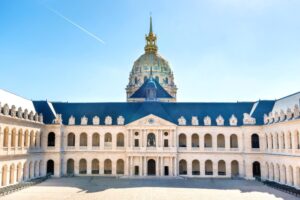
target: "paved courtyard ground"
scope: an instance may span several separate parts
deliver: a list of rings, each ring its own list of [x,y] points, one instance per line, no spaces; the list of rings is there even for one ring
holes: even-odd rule
[[[245,200],[270,200],[281,199],[296,200],[296,197],[277,190],[273,189],[255,181],[220,179],[155,179],[151,178],[141,179],[137,179],[98,177],[72,177],[68,178],[52,178],[42,183],[11,194],[3,197],[2,200],[61,200],[103,200]]]

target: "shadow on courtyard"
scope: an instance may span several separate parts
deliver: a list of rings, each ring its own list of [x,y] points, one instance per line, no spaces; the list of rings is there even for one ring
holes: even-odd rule
[[[103,177],[87,177],[71,177],[55,178],[51,178],[44,182],[38,185],[40,186],[55,187],[74,187],[80,189],[79,193],[92,193],[104,191],[110,189],[121,189],[149,187],[172,188],[206,189],[234,190],[240,191],[241,193],[258,192],[267,193],[274,196],[278,198],[289,199],[290,195],[266,186],[261,183],[256,181],[240,180],[229,179],[203,178],[160,178],[139,178],[135,179],[129,178]]]

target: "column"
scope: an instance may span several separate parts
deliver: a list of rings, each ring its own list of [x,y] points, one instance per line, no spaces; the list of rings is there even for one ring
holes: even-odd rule
[[[143,165],[143,158],[141,155],[139,158],[139,176],[143,176],[143,169],[142,171]]]
[[[91,167],[92,169],[92,163],[91,165],[92,161],[93,160],[90,160],[86,159],[87,163],[87,175],[91,175],[91,170],[92,172]]]
[[[124,169],[125,167],[124,171],[125,175],[124,173],[125,176],[129,176],[129,156],[127,156],[125,160],[124,166],[125,164]]]
[[[80,142],[80,134],[76,133],[74,133],[75,135],[75,149],[78,150],[79,150]],[[100,146],[104,147],[104,143],[103,145]]]
[[[155,162],[156,166],[156,172],[155,172],[157,177],[158,175],[159,177],[159,170],[160,172],[159,167],[160,166],[159,163],[160,159],[158,158],[161,158],[157,156],[156,159],[156,164]]]
[[[169,174],[170,176],[174,176],[173,162],[173,157],[169,157],[169,164],[170,162],[169,167]]]
[[[217,134],[216,133],[212,133],[212,147],[213,151],[217,151]]]
[[[227,177],[231,177],[232,176],[231,171],[231,164],[230,160],[227,160],[225,164],[226,168],[226,175]]]
[[[160,163],[161,165],[160,167],[161,175],[162,176],[166,175],[164,173],[164,157],[160,157],[161,161]]]
[[[224,134],[225,144],[225,150],[228,151],[230,150],[230,135],[226,134]]]
[[[147,176],[147,158],[145,155],[144,160],[144,165],[143,169],[144,171],[143,170],[144,176]]]
[[[174,159],[174,164],[175,176],[177,176],[178,164],[178,160],[177,162],[178,158],[177,160],[177,154]]]
[[[134,156],[131,156],[130,159],[130,176],[133,176],[134,160]]]

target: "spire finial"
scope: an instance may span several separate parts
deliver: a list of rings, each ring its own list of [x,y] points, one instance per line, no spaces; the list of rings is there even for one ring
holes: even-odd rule
[[[145,49],[146,53],[157,53],[157,49],[158,49],[156,45],[156,36],[153,32],[152,21],[152,15],[150,12],[150,26],[149,33],[150,34],[146,35],[146,44]]]

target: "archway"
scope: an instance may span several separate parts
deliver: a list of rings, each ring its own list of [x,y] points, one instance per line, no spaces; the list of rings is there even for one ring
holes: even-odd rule
[[[238,139],[236,134],[232,134],[230,137],[230,148],[238,148]]]
[[[97,159],[93,159],[92,162],[92,174],[99,174],[99,160]]]
[[[200,175],[200,162],[197,160],[193,160],[192,163],[192,175]]]
[[[50,175],[54,175],[54,161],[52,160],[48,160],[47,163],[47,174]]]
[[[67,175],[73,175],[74,173],[74,160],[72,159],[68,159],[67,164]]]
[[[198,133],[197,135],[196,133],[192,135],[192,147],[197,148],[199,147],[199,138]]]
[[[211,160],[207,160],[205,163],[205,175],[213,175],[213,164]]]
[[[9,184],[14,184],[15,182],[15,165],[13,164],[11,164],[10,169],[10,170]]]
[[[110,159],[106,159],[104,162],[104,174],[112,174],[112,163]]]
[[[186,147],[186,135],[182,133],[179,135],[179,147]]]
[[[225,148],[225,138],[223,134],[219,134],[217,137],[217,147],[220,148]]]
[[[150,147],[155,147],[156,145],[156,138],[154,133],[149,133],[147,137],[147,146]]]
[[[259,139],[259,138],[258,134],[252,134],[251,139],[251,147],[254,148],[260,148]]]
[[[124,134],[123,133],[119,133],[117,136],[117,147],[124,147]]]
[[[95,147],[99,147],[100,145],[100,137],[99,133],[94,133],[92,137],[92,146]]]
[[[231,176],[234,177],[238,177],[239,175],[239,166],[238,161],[234,160],[231,162]]]
[[[187,164],[186,160],[180,160],[179,165],[179,174],[182,175],[187,175]]]
[[[212,136],[210,134],[206,134],[204,137],[204,147],[207,148],[211,148],[212,146]]]
[[[87,145],[87,134],[85,133],[81,133],[80,136],[80,146],[82,147],[86,147]]]
[[[80,159],[79,164],[79,174],[87,174],[87,161],[84,159]]]
[[[54,132],[50,132],[48,135],[48,147],[54,147],[55,145],[55,133]]]
[[[149,161],[148,159],[147,168],[148,175],[156,175],[156,165],[155,160],[151,159]]]
[[[7,184],[7,165],[4,165],[2,168],[2,186],[6,186]]]
[[[260,163],[258,161],[254,161],[256,162],[253,162],[252,166],[253,176],[255,178],[260,178],[261,176],[261,172]]]
[[[226,174],[226,165],[224,160],[220,160],[218,163],[218,175],[225,176]]]
[[[68,140],[67,138],[68,143],[67,141],[69,147],[74,147],[75,145],[75,134],[71,132],[71,133],[68,134]]]
[[[117,162],[117,174],[124,174],[124,161],[121,159],[120,158]]]

